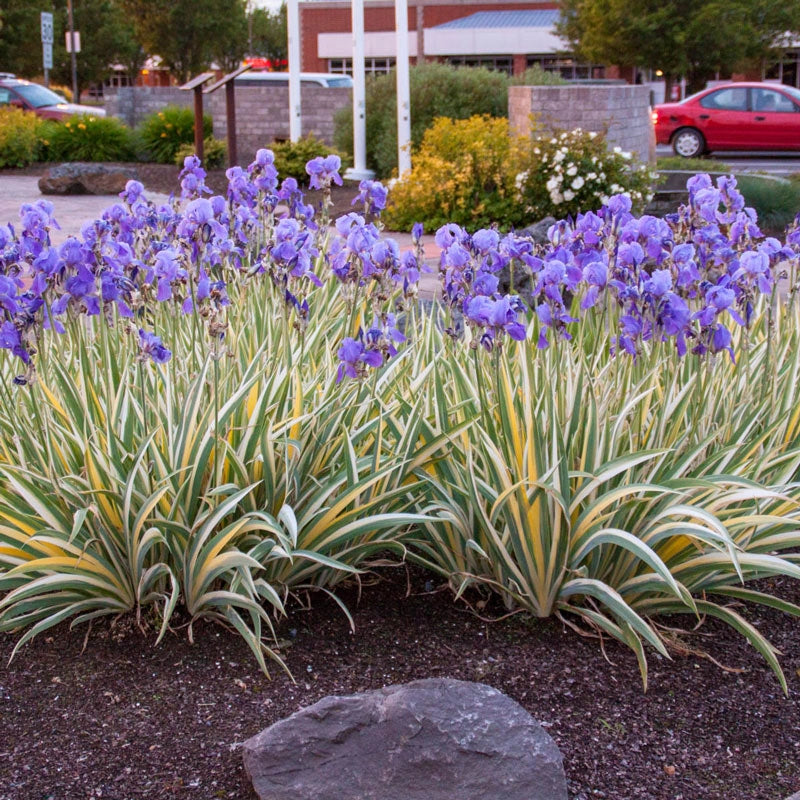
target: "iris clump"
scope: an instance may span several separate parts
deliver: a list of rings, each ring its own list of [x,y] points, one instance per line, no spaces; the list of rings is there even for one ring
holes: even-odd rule
[[[800,217],[780,240],[763,236],[733,177],[692,179],[687,204],[665,219],[633,215],[630,197],[615,194],[600,208],[554,223],[544,244],[490,227],[469,231],[451,222],[436,229],[440,291],[430,314],[416,300],[426,261],[419,224],[406,251],[381,230],[387,190],[375,181],[360,184],[353,211],[327,225],[330,185],[339,182],[337,159],[314,159],[307,170],[324,195],[316,208],[290,177],[280,181],[271,152],[262,149],[248,168],[230,168],[226,195],[209,193],[200,162],[189,156],[181,174],[181,196],[156,206],[132,180],[115,204],[58,247],[52,243],[53,207],[44,201],[24,206],[18,224],[0,228],[0,336],[3,402],[0,416],[0,630],[23,631],[21,643],[60,621],[132,612],[142,628],[166,633],[179,606],[189,619],[211,618],[240,631],[261,663],[281,657],[269,636],[286,600],[299,591],[335,588],[377,553],[410,558],[443,576],[459,598],[473,604],[493,593],[511,610],[558,617],[582,632],[619,640],[634,650],[646,679],[645,644],[668,656],[667,638],[656,620],[666,615],[717,616],[747,636],[783,681],[775,651],[729,601],[765,602],[800,615],[800,610],[745,585],[748,580],[781,573],[798,577],[800,494],[800,329],[797,305]]]

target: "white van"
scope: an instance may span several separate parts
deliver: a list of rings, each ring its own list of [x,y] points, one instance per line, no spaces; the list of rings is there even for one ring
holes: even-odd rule
[[[235,85],[239,86],[252,85],[264,86],[269,85],[288,86],[289,80],[289,72],[246,71],[235,79]],[[308,73],[300,73],[301,85],[317,85],[329,88],[352,88],[353,84],[352,78],[346,75],[333,73]]]

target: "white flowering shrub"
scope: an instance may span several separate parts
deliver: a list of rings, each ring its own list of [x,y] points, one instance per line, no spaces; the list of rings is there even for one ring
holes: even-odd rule
[[[594,132],[577,129],[552,136],[540,136],[529,140],[528,168],[518,173],[516,180],[518,198],[530,220],[552,215],[559,218],[595,209],[608,202],[610,196],[624,194],[631,198],[633,208],[640,211],[652,198],[652,187],[657,175],[644,164],[637,163],[632,154],[617,147],[609,151],[604,137]]]
[[[450,222],[472,229],[496,225],[503,230],[522,227],[548,215],[561,219],[579,212],[596,211],[615,194],[628,194],[635,212],[641,211],[652,196],[651,186],[656,176],[647,166],[639,164],[632,154],[617,149],[609,152],[603,135],[578,129],[547,138],[519,135],[509,130],[508,120],[478,115],[466,120],[439,118],[425,133],[421,146],[414,151],[412,172],[392,182],[384,221],[393,229],[406,230],[419,220],[432,229]]]

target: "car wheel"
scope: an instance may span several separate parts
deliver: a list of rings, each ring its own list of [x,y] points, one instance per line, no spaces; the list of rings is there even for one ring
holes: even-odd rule
[[[684,128],[677,131],[673,138],[672,143],[673,149],[676,155],[686,158],[692,158],[702,155],[705,150],[705,141],[701,133],[697,130],[693,128]]]

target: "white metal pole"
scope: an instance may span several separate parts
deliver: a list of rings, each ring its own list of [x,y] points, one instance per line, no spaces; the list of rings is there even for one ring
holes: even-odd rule
[[[346,177],[355,180],[371,179],[375,174],[366,169],[366,108],[365,85],[365,54],[364,31],[364,0],[352,0],[353,70],[353,143],[354,167],[346,172]]]
[[[301,91],[301,83],[300,79],[301,67],[299,11],[299,0],[287,0],[287,40],[289,79],[290,140],[295,143],[301,138],[302,130]]]
[[[398,148],[398,173],[400,177],[411,170],[411,155],[410,151],[411,143],[409,64],[408,11],[407,0],[395,0],[396,51],[397,118]]]

